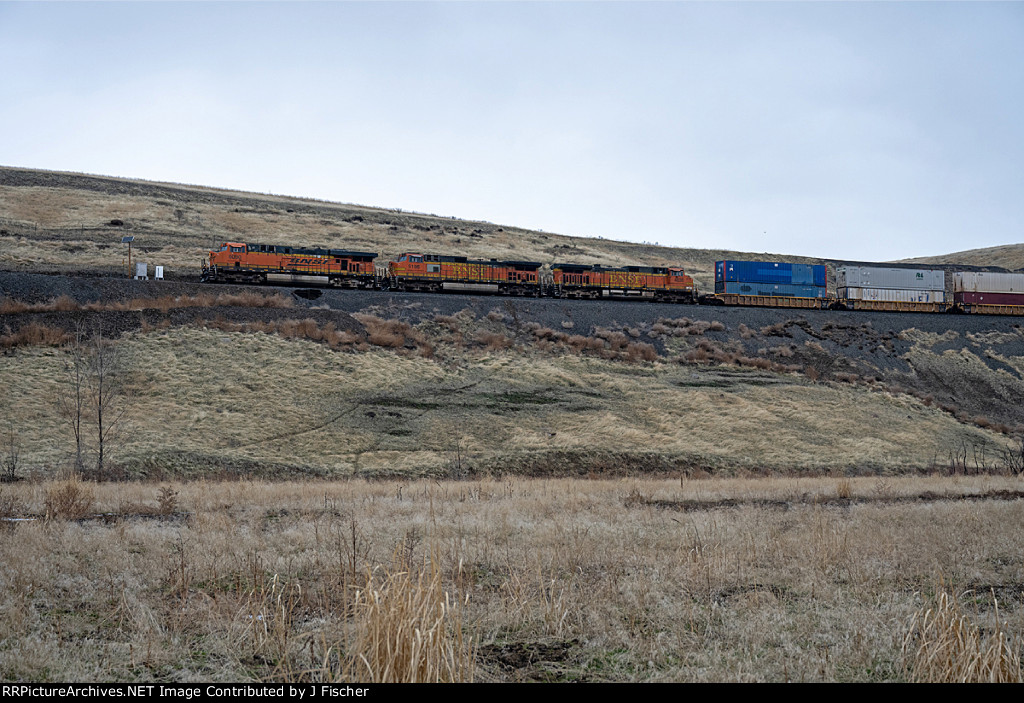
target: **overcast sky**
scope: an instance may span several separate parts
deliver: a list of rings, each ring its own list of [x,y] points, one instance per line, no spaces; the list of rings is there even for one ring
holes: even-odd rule
[[[822,3],[570,2],[0,3],[0,164],[225,187],[435,213],[570,234],[685,246],[880,261],[1024,241],[1024,3]]]

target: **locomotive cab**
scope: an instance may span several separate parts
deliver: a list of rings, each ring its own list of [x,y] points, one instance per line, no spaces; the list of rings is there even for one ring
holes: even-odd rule
[[[241,269],[247,252],[246,244],[237,242],[225,242],[219,249],[209,252],[209,264],[204,263],[202,280],[218,280],[218,274],[230,269]]]

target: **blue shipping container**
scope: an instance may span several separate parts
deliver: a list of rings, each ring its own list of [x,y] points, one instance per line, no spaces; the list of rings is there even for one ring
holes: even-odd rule
[[[781,283],[763,283],[744,281],[716,281],[715,290],[717,294],[731,294],[790,297],[824,298],[827,290],[824,286],[785,284]]]
[[[739,282],[805,285],[825,287],[827,283],[827,274],[826,267],[822,265],[809,265],[784,262],[726,261],[717,261],[715,271],[715,282]]]

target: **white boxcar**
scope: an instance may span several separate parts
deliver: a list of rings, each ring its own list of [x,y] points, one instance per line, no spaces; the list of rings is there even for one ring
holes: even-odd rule
[[[839,288],[837,292],[839,299],[890,302],[945,303],[945,293],[941,290],[913,290],[876,288],[846,287]]]
[[[1024,274],[1018,273],[970,272],[955,272],[953,276],[954,292],[1014,293],[1024,293]]]
[[[940,270],[847,266],[837,268],[837,288],[868,288],[940,291],[945,291],[945,272]]]

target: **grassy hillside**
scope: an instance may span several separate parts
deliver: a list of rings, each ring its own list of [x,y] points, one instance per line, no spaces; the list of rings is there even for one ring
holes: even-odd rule
[[[984,267],[995,266],[1011,270],[1019,270],[1024,269],[1024,244],[1011,244],[1000,246],[969,250],[938,256],[922,257],[903,260],[908,263],[939,265],[963,265]]]
[[[130,474],[248,472],[269,475],[441,474],[502,471],[542,475],[666,470],[901,471],[964,463],[962,451],[981,451],[988,461],[1005,450],[1024,419],[1018,400],[1024,389],[1024,340],[1019,327],[1000,321],[854,316],[826,313],[810,322],[797,314],[742,310],[717,313],[725,322],[667,320],[652,306],[554,302],[506,310],[494,302],[467,317],[418,309],[426,298],[406,302],[390,297],[349,311],[371,313],[377,323],[332,317],[325,311],[288,313],[287,323],[257,308],[246,313],[176,309],[170,298],[94,312],[131,362],[132,426],[118,444],[118,465]],[[707,289],[715,258],[756,256],[749,253],[686,249],[579,238],[417,213],[197,187],[0,167],[0,270],[87,273],[123,271],[122,235],[134,235],[136,255],[182,278],[194,276],[204,251],[227,239],[379,251],[385,258],[406,250],[453,252],[475,257],[638,264],[683,264]],[[52,324],[63,341],[82,310],[37,319],[8,300],[0,324],[7,355],[0,380],[11,393],[5,416],[20,428],[24,463],[53,470],[68,463],[67,424],[54,414],[53,402],[69,350],[46,348]],[[0,293],[9,299],[71,296],[102,306],[110,287],[70,283],[61,277],[6,275]],[[371,298],[329,293],[317,305],[337,309]]]
[[[230,240],[366,250],[391,258],[404,251],[442,252],[481,258],[533,260],[548,264],[562,261],[616,265],[682,265],[705,291],[713,286],[713,261],[726,258],[780,260],[822,264],[823,260],[800,256],[798,252],[768,253],[658,246],[621,241],[572,237],[511,226],[381,208],[195,186],[26,169],[0,166],[0,269],[39,272],[126,272],[126,248],[120,243],[122,235],[136,236],[133,252],[153,264],[165,265],[168,277],[197,276],[200,260],[210,249]],[[907,260],[919,264],[988,266],[1012,269],[1024,268],[1024,245],[1003,246]]]
[[[189,476],[232,467],[265,467],[255,472],[348,477],[355,475],[453,475],[477,472],[546,475],[622,474],[632,471],[736,470],[741,469],[883,472],[928,468],[938,456],[944,461],[952,441],[998,449],[1003,440],[979,428],[959,424],[948,414],[906,396],[874,395],[869,388],[814,384],[802,375],[778,375],[751,369],[691,369],[675,364],[629,364],[585,357],[539,357],[510,351],[472,354],[460,364],[384,351],[342,355],[320,344],[270,335],[181,328],[128,336],[121,342],[131,389],[130,423],[117,446],[117,460],[135,475],[167,472]],[[39,400],[56,396],[64,358],[59,351],[25,351],[6,360],[0,378],[14,402],[8,410],[27,421],[21,433],[24,460],[39,465],[61,464],[70,444],[53,442],[66,433],[65,421]],[[886,431],[865,437],[866,426],[884,427]]]
[[[713,263],[716,259],[752,256],[732,251],[664,247],[611,240],[571,237],[485,222],[475,222],[440,216],[304,199],[123,179],[0,167],[0,269],[27,271],[123,271],[126,252],[120,242],[123,235],[135,235],[134,251],[150,262],[166,266],[168,275],[195,276],[205,252],[229,240],[376,251],[389,258],[405,251],[442,252],[481,258],[532,260],[548,264],[562,261],[616,265],[683,265],[705,290],[713,283]],[[818,261],[797,256],[785,256],[788,261]],[[755,254],[768,259],[784,258],[776,255]]]
[[[56,402],[73,389],[74,329],[102,329],[119,357],[113,379],[125,393],[106,413],[127,412],[105,449],[107,476],[394,476],[719,474],[736,472],[882,474],[922,471],[1003,471],[1019,453],[1014,434],[1024,429],[1024,333],[1004,320],[997,331],[972,318],[962,334],[901,326],[899,315],[880,319],[898,324],[889,329],[843,323],[827,313],[810,320],[787,318],[788,311],[764,311],[760,328],[741,310],[699,309],[727,321],[658,317],[657,311],[675,306],[618,305],[620,320],[591,326],[583,316],[599,303],[526,308],[489,301],[449,314],[414,303],[390,310],[371,305],[356,313],[299,307],[282,294],[268,298],[249,292],[111,303],[22,305],[6,302],[0,379],[8,398],[0,418],[19,450],[22,475],[51,476],[74,463],[73,427]],[[85,460],[93,467],[99,449],[91,410],[85,413]],[[428,296],[427,302],[458,304],[458,296]]]

